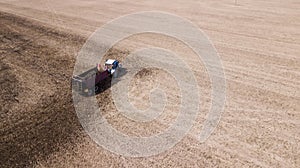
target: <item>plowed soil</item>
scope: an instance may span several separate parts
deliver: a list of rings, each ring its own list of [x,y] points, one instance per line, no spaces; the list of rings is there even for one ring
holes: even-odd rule
[[[244,0],[237,3],[225,0],[219,1],[160,1],[134,2],[125,0],[103,1],[79,1],[75,0],[57,1],[15,1],[1,0],[0,5],[0,98],[0,167],[241,167],[300,167],[300,161],[300,59],[299,55],[300,51],[300,3],[296,0],[264,2]],[[205,119],[210,102],[210,82],[204,66],[200,60],[189,63],[195,73],[201,74],[197,78],[200,90],[202,107],[196,124],[185,138],[173,148],[158,155],[142,158],[129,158],[112,153],[99,146],[85,133],[78,120],[72,103],[71,82],[70,82],[77,53],[91,34],[104,23],[119,16],[144,10],[162,10],[182,16],[190,20],[200,27],[208,35],[219,52],[225,68],[227,96],[225,109],[218,127],[205,143],[199,143],[196,138]],[[168,103],[164,112],[158,120],[147,123],[137,123],[124,118],[116,110],[112,102],[110,87],[97,95],[100,107],[111,124],[117,129],[129,135],[146,136],[163,131],[176,117],[178,111],[179,93],[175,80],[167,73],[158,69],[149,68],[142,71],[136,75],[130,87],[130,99],[137,108],[144,109],[149,106],[149,91],[157,86],[167,93]],[[123,58],[136,49],[147,46],[155,46],[167,48],[179,54],[185,60],[195,60],[195,56],[187,47],[171,38],[150,34],[145,34],[131,37],[119,43],[110,50],[105,58]]]

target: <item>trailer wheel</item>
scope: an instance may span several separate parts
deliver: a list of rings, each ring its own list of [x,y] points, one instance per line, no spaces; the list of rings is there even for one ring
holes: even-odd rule
[[[99,87],[98,85],[95,85],[95,87],[91,89],[88,90],[88,96],[91,96],[98,92],[100,88]]]
[[[88,96],[91,96],[95,93],[93,89],[89,89],[88,92]]]
[[[96,94],[99,90],[99,86],[97,84],[94,89],[94,90]]]

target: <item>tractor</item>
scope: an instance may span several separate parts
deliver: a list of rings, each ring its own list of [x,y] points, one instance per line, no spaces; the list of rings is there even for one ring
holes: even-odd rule
[[[74,75],[72,78],[72,87],[73,89],[81,94],[90,96],[98,92],[103,88],[102,86],[105,80],[110,79],[113,77],[117,77],[118,73],[118,69],[122,66],[121,65],[118,60],[111,59],[107,59],[104,65],[103,69],[100,64],[97,64],[97,66],[79,75]]]

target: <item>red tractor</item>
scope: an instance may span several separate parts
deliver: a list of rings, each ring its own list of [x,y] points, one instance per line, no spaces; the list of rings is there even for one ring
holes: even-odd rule
[[[118,60],[109,59],[105,61],[104,70],[101,70],[101,69],[100,65],[97,65],[97,67],[91,69],[79,75],[76,75],[72,77],[72,86],[73,90],[77,91],[82,94],[88,95],[90,96],[100,91],[105,80],[114,76],[116,77],[121,64],[120,65]]]

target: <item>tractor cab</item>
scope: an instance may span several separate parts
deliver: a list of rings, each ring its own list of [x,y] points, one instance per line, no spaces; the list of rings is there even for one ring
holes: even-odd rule
[[[119,62],[117,60],[111,59],[107,59],[104,65],[104,70],[108,71],[112,76],[116,71],[116,70],[119,66]]]

